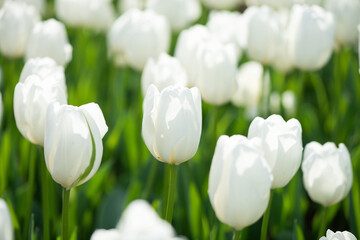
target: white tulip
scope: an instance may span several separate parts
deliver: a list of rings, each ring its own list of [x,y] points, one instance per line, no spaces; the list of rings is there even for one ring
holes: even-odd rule
[[[146,6],[147,8],[152,10],[160,14],[165,16],[168,20],[171,27],[173,31],[178,31],[187,27],[193,22],[199,18],[201,14],[201,8],[200,4],[198,0],[148,0]]]
[[[53,179],[67,189],[83,184],[91,178],[97,171],[100,165],[103,152],[103,147],[102,140],[108,129],[104,117],[100,108],[97,104],[93,103],[86,104],[79,107],[68,105],[61,105],[56,102],[49,105],[47,113],[44,148],[46,165]]]
[[[97,229],[92,235],[90,239],[91,240],[120,240],[122,239],[120,234],[118,230],[116,229],[104,230],[106,229]]]
[[[257,62],[250,61],[245,63],[241,65],[237,72],[236,79],[237,84],[235,93],[233,95],[231,100],[233,104],[237,106],[241,106],[249,108],[257,108],[261,98],[262,87],[263,83],[263,68],[261,64]]]
[[[0,239],[5,240],[13,240],[14,238],[13,228],[11,216],[9,209],[6,203],[3,199],[0,198]]]
[[[187,84],[187,76],[185,71],[178,59],[172,57],[165,53],[162,53],[156,62],[152,57],[147,62],[143,71],[141,79],[141,84],[143,95],[145,96],[147,90],[150,85],[153,84],[157,87],[159,91],[161,91],[168,86],[177,84],[185,87]]]
[[[281,102],[282,100],[282,105],[287,116],[291,116],[295,115],[296,111],[296,96],[294,92],[290,90],[287,90],[282,93]]]
[[[159,92],[155,86],[151,85],[148,89],[144,100],[143,107],[142,135],[146,145],[154,157],[160,161],[177,165],[192,158],[197,151],[200,139],[202,124],[201,101],[200,92],[196,87],[189,89],[178,85],[170,86]]]
[[[304,155],[304,159],[302,164],[303,180],[305,187],[311,199],[316,202],[321,204],[326,207],[330,206],[344,199],[349,192],[352,186],[353,176],[350,155],[345,145],[341,143],[338,149],[333,142],[328,142],[323,145],[316,142],[311,142],[305,146]]]
[[[360,0],[343,0],[339,1],[335,0],[325,0],[325,7],[328,11],[332,12],[335,18],[335,36],[336,40],[339,45],[350,45],[356,42],[357,38],[357,34],[356,29],[358,24],[360,24]]]
[[[22,2],[6,1],[4,5],[0,10],[0,49],[1,53],[5,56],[14,58],[22,56],[24,54],[28,41],[30,35],[34,26],[40,19],[38,13],[35,8]]]
[[[225,10],[232,9],[239,5],[244,1],[240,0],[220,0],[222,1],[216,0],[202,0],[203,4],[209,8],[219,10]]]
[[[38,13],[44,14],[46,9],[46,1],[44,0],[16,0],[14,1],[21,2],[22,2],[32,6],[36,9]],[[13,1],[15,0],[11,0]]]
[[[234,53],[234,48],[232,44],[223,44],[215,40],[211,40],[198,45],[196,52],[196,65],[198,73],[197,75],[196,84],[199,88],[201,93],[202,99],[207,102],[216,105],[221,105],[230,101],[236,86],[236,68],[237,62]]]
[[[64,66],[71,60],[72,56],[72,46],[69,44],[66,31],[64,24],[54,19],[50,19],[45,21],[37,23],[34,28],[28,42],[26,53],[26,59],[34,58],[39,57],[48,57],[52,58],[59,64]]]
[[[250,225],[257,221],[264,213],[268,205],[272,180],[272,176],[268,165],[263,157],[256,147],[256,142],[260,139],[254,139],[250,140],[243,136],[237,135],[230,137],[223,135],[218,139],[211,165],[209,177],[209,185],[208,192],[212,206],[219,220],[238,230]]]
[[[334,43],[334,34],[335,28],[333,16],[331,13],[318,6],[311,6],[313,7],[305,6],[295,5],[291,11],[288,29],[290,59],[296,67],[302,70],[307,71],[317,70],[323,67],[329,59],[331,55]]]
[[[325,236],[320,238],[319,240],[357,240],[357,239],[351,232],[345,231],[342,232],[338,231],[334,233],[334,232],[329,229],[328,229],[326,233],[326,238]]]
[[[250,125],[248,133],[249,138],[259,137],[262,141],[261,142],[260,148],[271,169],[274,180],[272,184],[272,189],[283,187],[291,180],[299,168],[301,163],[303,146],[302,145],[302,129],[298,120],[292,119],[286,122],[284,120],[280,115],[272,115],[266,119],[259,117],[255,118]]]
[[[192,87],[196,85],[196,80],[198,72],[195,59],[196,55],[196,49],[199,44],[211,38],[210,34],[208,30],[205,26],[201,25],[195,25],[188,29],[182,31],[179,36],[177,42],[174,55],[181,63],[185,69],[188,77],[188,87]]]
[[[14,93],[14,113],[17,127],[24,137],[33,143],[42,146],[44,145],[44,136],[47,108],[50,103],[56,101],[64,104],[67,103],[67,96],[64,88],[64,83],[55,78],[51,77],[44,79],[41,78],[37,75],[31,75],[26,78],[24,82],[20,82],[16,85]]]
[[[118,18],[111,27],[108,34],[108,43],[110,55],[114,56],[115,62],[118,65],[129,65],[138,70],[142,70],[149,58],[156,58],[163,52],[167,52],[170,42],[170,27],[165,17],[157,14],[150,10],[141,11],[137,9],[130,9]]]

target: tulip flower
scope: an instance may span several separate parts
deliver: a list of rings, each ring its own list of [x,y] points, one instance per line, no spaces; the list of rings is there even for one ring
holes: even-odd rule
[[[352,240],[357,240],[357,239],[351,232],[345,231],[342,232],[338,231],[334,233],[334,232],[329,229],[328,229],[326,233],[326,238],[325,236],[320,238],[319,240]]]
[[[249,7],[244,13],[244,17],[246,20],[248,25],[247,28],[247,51],[249,58],[253,60],[258,61],[264,64],[270,64],[274,60],[276,53],[276,48],[274,48],[280,39],[280,21],[277,14],[269,7],[264,5],[260,7],[254,6]]]
[[[30,36],[26,51],[26,59],[34,58],[39,57],[49,57],[55,60],[59,64],[64,66],[71,60],[72,56],[72,46],[69,44],[65,27],[62,23],[54,19],[50,19],[45,21],[37,23],[34,28]]]
[[[304,158],[302,165],[303,177],[304,186],[310,197],[314,201],[321,204],[326,207],[330,206],[342,200],[349,192],[352,186],[353,176],[350,155],[345,145],[340,143],[338,149],[334,143],[329,142],[322,145],[316,142],[312,142],[305,145]]]
[[[232,44],[223,44],[215,40],[211,40],[198,45],[196,52],[196,65],[198,73],[196,80],[196,85],[199,87],[201,94],[203,100],[211,104],[218,105],[222,105],[230,101],[235,90],[236,84],[235,77],[236,79],[236,67],[237,63],[236,59],[236,55],[234,55],[234,48]]]
[[[35,8],[22,2],[6,1],[4,5],[0,10],[0,50],[3,55],[8,57],[15,58],[20,57],[24,54],[28,40],[34,26],[40,19],[39,15]]]
[[[148,88],[143,105],[143,112],[142,135],[146,145],[154,157],[160,161],[177,165],[188,160],[193,157],[197,150],[199,144],[202,124],[201,102],[200,93],[197,88],[188,89],[177,85],[167,87],[160,92],[153,84]]]
[[[330,57],[333,49],[335,28],[333,15],[322,8],[318,6],[313,6],[311,7],[307,6],[295,5],[291,11],[288,28],[288,35],[290,60],[292,61],[295,66],[304,71],[311,71],[320,69],[326,64]]]
[[[324,5],[327,10],[333,13],[335,20],[335,36],[336,40],[339,45],[350,45],[355,43],[357,39],[357,34],[356,29],[358,24],[360,24],[360,1],[356,0],[344,0],[340,1],[334,0],[326,0]]]
[[[197,68],[195,59],[196,53],[196,49],[199,44],[211,38],[208,30],[205,26],[201,25],[196,25],[182,31],[179,36],[177,42],[174,55],[181,63],[185,69],[188,77],[188,87],[192,87],[196,86],[196,80],[198,72],[198,68]]]
[[[108,40],[109,52],[114,58],[116,65],[128,65],[138,70],[142,70],[149,58],[156,58],[163,52],[167,52],[170,42],[170,28],[168,22],[164,16],[159,15],[151,10],[141,11],[137,9],[130,9],[118,18],[111,27],[108,34]]]
[[[280,115],[272,115],[266,119],[259,117],[255,118],[250,125],[248,135],[249,138],[258,137],[262,139],[260,148],[271,169],[273,176],[272,188],[277,188],[284,187],[291,179],[295,174],[299,168],[301,163],[303,146],[302,145],[302,129],[298,120],[292,119],[286,122],[284,120]]]
[[[204,5],[211,9],[222,10],[226,10],[235,8],[238,5],[243,1],[241,0],[220,0],[222,1],[216,0],[203,0],[201,1],[205,4]]]
[[[55,101],[63,104],[67,103],[66,89],[64,89],[64,82],[61,81],[51,76],[45,79],[43,79],[37,75],[31,75],[26,78],[24,82],[20,82],[16,85],[14,93],[14,113],[17,127],[24,137],[33,143],[44,147],[44,138],[46,113],[49,104]]]
[[[185,71],[178,59],[172,57],[165,53],[162,53],[156,61],[154,59],[150,58],[147,62],[143,71],[141,79],[141,84],[143,95],[145,96],[147,90],[150,85],[153,84],[157,87],[159,91],[161,91],[168,86],[177,84],[185,87],[187,84],[187,76]]]
[[[146,7],[152,10],[157,13],[165,16],[168,20],[172,30],[177,31],[181,30],[189,26],[193,22],[199,18],[201,14],[201,8],[200,4],[198,0],[180,0],[182,1],[174,0],[147,0]]]
[[[263,156],[259,151],[256,146],[259,139],[249,139],[240,135],[235,135],[230,137],[223,135],[218,139],[211,165],[209,176],[209,185],[208,192],[211,204],[219,220],[231,226],[236,230],[240,230],[256,222],[262,216],[266,209],[269,201],[272,178],[271,171]]]
[[[0,239],[5,240],[13,240],[14,238],[13,228],[12,223],[11,215],[8,207],[6,203],[3,199],[0,198]]]

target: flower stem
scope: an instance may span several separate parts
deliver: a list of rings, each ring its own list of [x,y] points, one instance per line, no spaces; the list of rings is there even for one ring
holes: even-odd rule
[[[64,188],[63,189],[63,195],[62,193],[63,200],[62,217],[62,240],[68,240],[69,238],[68,228],[69,216],[69,203],[70,193],[70,189],[68,190]]]
[[[325,235],[326,222],[327,208],[328,207],[323,207],[321,211],[321,220],[319,229],[318,238],[320,238]]]
[[[267,209],[263,217],[261,231],[261,240],[266,240],[267,238],[268,226],[270,214],[272,200],[273,194],[271,190],[270,193],[270,197]]]
[[[164,201],[166,204],[165,212],[164,216],[165,220],[166,220],[170,223],[172,222],[172,218],[174,205],[175,195],[175,188],[176,180],[177,166],[174,164],[168,164],[167,168],[169,168],[169,175],[168,173],[166,177],[169,178],[164,182],[168,183],[168,189],[167,194],[163,197],[165,197]]]
[[[50,231],[49,233],[50,227],[50,223],[49,214],[50,210],[49,205],[49,194],[47,174],[47,169],[44,158],[44,152],[43,148],[40,147],[41,161],[41,176],[42,182],[41,180],[42,200],[42,204],[43,210],[42,208],[43,216],[43,239],[45,240],[49,240],[50,238]]]
[[[240,240],[241,236],[241,231],[234,231],[233,240]]]

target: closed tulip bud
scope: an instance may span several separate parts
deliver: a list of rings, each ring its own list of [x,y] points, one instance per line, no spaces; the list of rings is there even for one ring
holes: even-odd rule
[[[325,236],[320,238],[319,240],[357,240],[357,239],[351,232],[345,231],[342,232],[338,231],[334,233],[334,232],[329,229],[328,229],[326,233],[326,238]]]
[[[198,0],[180,0],[182,1],[176,0],[148,0],[146,5],[148,9],[150,9],[160,14],[165,16],[168,20],[172,30],[177,31],[189,26],[193,22],[199,18],[201,13],[201,8],[200,4]]]
[[[236,79],[237,87],[236,85],[236,90],[232,97],[232,103],[237,106],[241,106],[249,108],[257,108],[261,97],[263,77],[263,68],[261,64],[257,62],[250,61],[245,63],[241,65],[237,72]]]
[[[0,239],[5,240],[13,240],[14,238],[14,237],[11,215],[8,207],[6,203],[3,199],[0,198]]]
[[[149,58],[156,58],[163,52],[167,52],[170,41],[170,28],[168,22],[165,17],[157,14],[150,10],[141,11],[137,9],[130,9],[116,20],[111,27],[108,34],[108,40],[109,52],[114,58],[116,65],[128,65],[138,70],[142,70]]]
[[[108,130],[104,117],[100,108],[97,104],[93,103],[86,104],[79,107],[68,105],[61,105],[58,103],[52,103],[48,108],[46,120],[45,139],[44,149],[45,153],[45,159],[47,167],[53,179],[65,188],[68,189],[82,184],[89,180],[97,171],[100,165],[103,151],[102,139]]]
[[[170,86],[159,92],[155,86],[151,85],[148,89],[144,100],[143,107],[142,135],[146,145],[154,157],[160,161],[177,165],[192,158],[196,152],[199,144],[202,124],[201,101],[200,92],[196,87],[189,89],[178,85]]]
[[[276,55],[276,48],[274,48],[278,42],[280,38],[280,21],[277,14],[269,7],[264,5],[260,7],[254,6],[250,7],[245,11],[244,16],[248,24],[247,29],[247,52],[249,56],[252,60],[258,61],[264,64],[270,64],[274,59]]]
[[[323,67],[327,62],[331,55],[334,43],[334,34],[335,28],[333,15],[322,8],[318,6],[311,6],[313,7],[296,5],[291,10],[288,28],[289,53],[291,60],[295,66],[302,70],[307,71],[317,70]]]
[[[311,142],[305,146],[304,155],[304,159],[302,164],[303,180],[306,190],[313,201],[321,204],[326,207],[330,206],[342,200],[349,192],[352,186],[353,176],[350,155],[345,145],[341,143],[337,149],[335,144],[331,142],[326,143],[322,145],[316,142]]]
[[[145,96],[147,90],[150,85],[153,84],[157,87],[159,91],[161,91],[168,86],[173,85],[180,85],[185,87],[187,84],[187,76],[185,71],[180,62],[176,58],[172,57],[165,53],[162,53],[156,62],[152,57],[147,62],[143,71],[141,79],[141,83],[143,95]]]
[[[34,58],[39,57],[49,57],[55,60],[59,64],[64,66],[71,60],[72,56],[72,46],[69,44],[66,31],[64,24],[54,19],[50,19],[45,21],[37,23],[34,28],[28,42],[26,53],[26,59]]]
[[[201,25],[196,25],[187,29],[182,31],[179,36],[177,42],[175,50],[175,56],[181,63],[185,69],[188,77],[188,87],[192,87],[196,85],[196,80],[198,72],[195,59],[196,55],[196,49],[199,44],[209,39],[210,39],[210,34],[208,30],[205,26]]]
[[[4,5],[0,10],[0,49],[3,55],[9,57],[13,58],[20,57],[24,54],[28,41],[30,35],[34,26],[40,19],[40,18],[35,8],[22,2],[7,1]]]
[[[33,143],[42,146],[44,145],[44,137],[46,113],[49,103],[56,101],[65,104],[67,101],[67,97],[64,87],[64,83],[54,78],[50,77],[46,79],[42,79],[37,75],[31,75],[26,78],[24,82],[20,82],[16,85],[14,93],[14,113],[17,127],[24,137]]]
[[[230,137],[223,135],[218,139],[211,165],[209,176],[209,185],[208,192],[211,204],[219,220],[229,225],[237,230],[240,230],[254,223],[262,216],[266,209],[269,201],[272,180],[272,176],[268,165],[263,157],[256,147],[258,139],[254,139],[250,140],[243,136],[237,135]]]
[[[196,83],[200,90],[201,94],[203,100],[211,104],[218,105],[224,104],[230,101],[235,90],[236,84],[235,77],[236,79],[236,57],[234,54],[234,49],[232,44],[227,44],[225,45],[217,41],[213,41],[212,40],[200,44],[196,50],[196,65],[198,73]]]
[[[350,45],[356,42],[357,38],[357,34],[356,29],[358,24],[360,24],[360,0],[344,0],[340,1],[332,0],[325,0],[325,8],[329,11],[333,13],[335,20],[335,36],[336,40],[339,45]]]
[[[284,187],[291,179],[295,174],[299,168],[301,163],[303,146],[302,145],[302,129],[298,120],[292,119],[286,122],[284,120],[280,115],[272,115],[266,119],[259,117],[255,118],[250,125],[248,135],[249,139],[257,137],[262,139],[260,149],[269,165],[274,179],[272,183],[272,189],[277,188]]]
[[[216,0],[202,0],[203,4],[209,8],[219,10],[227,10],[232,9],[241,4],[242,2],[242,0],[220,0],[222,1]]]

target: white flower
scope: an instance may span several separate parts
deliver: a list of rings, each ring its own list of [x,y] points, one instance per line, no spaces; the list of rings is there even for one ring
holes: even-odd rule
[[[14,238],[14,236],[11,215],[8,207],[6,203],[3,199],[0,198],[0,239],[5,240],[13,240]]]
[[[14,1],[21,2],[22,2],[32,6],[36,9],[38,13],[44,14],[46,9],[46,1],[44,0],[16,0]],[[11,0],[13,1],[15,0]]]
[[[322,237],[318,240],[357,240],[357,239],[351,232],[345,231],[342,232],[338,231],[334,233],[334,232],[329,229],[328,229],[326,233],[326,237]]]

